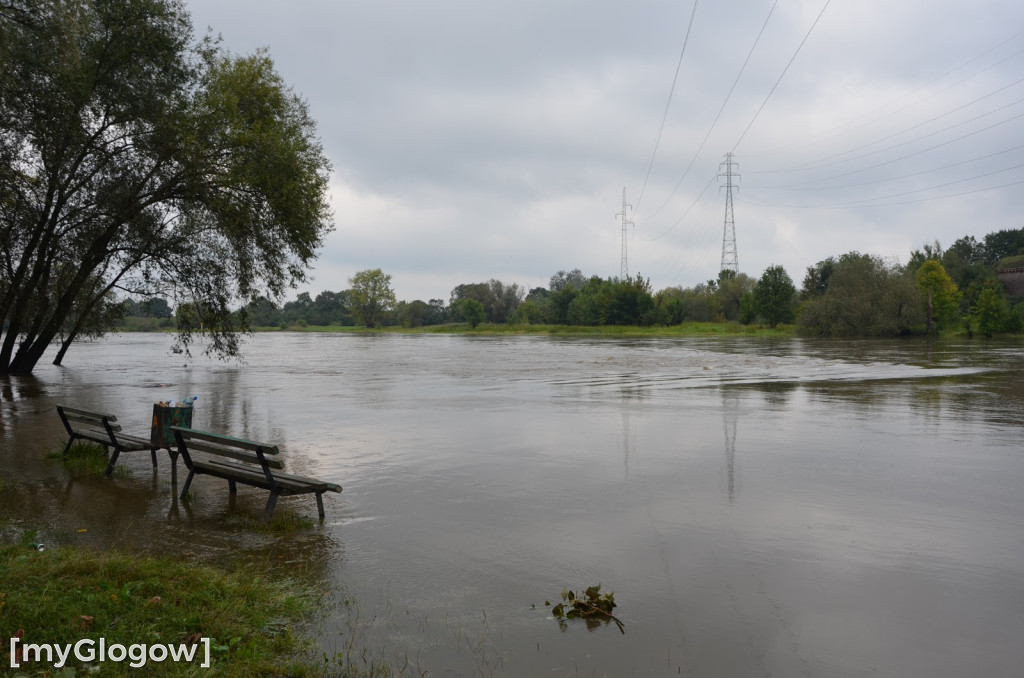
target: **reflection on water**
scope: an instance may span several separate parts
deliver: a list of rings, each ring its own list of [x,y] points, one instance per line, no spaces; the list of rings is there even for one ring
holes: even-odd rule
[[[370,646],[399,650],[432,675],[1017,676],[1024,657],[1024,542],[1024,458],[1019,444],[1024,423],[1023,352],[1018,344],[947,342],[829,342],[710,339],[597,340],[576,338],[281,334],[255,336],[243,365],[183,361],[167,351],[166,337],[136,334],[77,348],[65,368],[43,367],[33,379],[1,381],[0,523],[40,530],[43,541],[194,552],[209,558],[261,558],[349,588],[359,605],[336,613],[318,633],[326,652],[344,647],[354,614]],[[290,470],[340,482],[346,492],[326,498],[327,523],[288,536],[254,530],[246,517],[260,515],[265,499],[243,487],[234,501],[214,479],[197,479],[193,501],[177,502],[164,455],[154,476],[147,455],[124,455],[128,477],[76,479],[42,455],[62,439],[54,407],[64,402],[114,412],[129,430],[145,430],[153,401],[199,393],[194,426],[282,444]],[[564,635],[544,605],[563,589],[597,585],[614,592],[627,631],[569,626]],[[315,517],[315,502],[302,496],[278,504]]]

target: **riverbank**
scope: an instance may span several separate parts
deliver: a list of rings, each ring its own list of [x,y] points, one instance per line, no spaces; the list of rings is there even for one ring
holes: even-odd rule
[[[188,674],[185,664],[199,666],[208,659],[217,676],[275,675],[314,675],[302,655],[308,645],[297,629],[317,611],[320,593],[298,578],[257,575],[251,562],[219,567],[187,559],[114,551],[97,551],[69,546],[51,549],[34,544],[34,533],[26,531],[12,544],[0,545],[0,618],[3,639],[18,638],[19,643],[5,642],[5,666],[34,675],[66,667],[106,675],[124,675],[137,668],[152,676]],[[79,646],[62,661],[56,647]],[[46,645],[37,658],[25,650],[27,645]],[[7,656],[13,646],[17,656]]]
[[[744,325],[733,322],[690,322],[672,326],[597,326],[483,323],[474,328],[465,323],[458,323],[407,328],[395,326],[370,329],[362,326],[322,326],[256,327],[253,331],[262,332],[287,331],[316,333],[321,332],[370,333],[494,335],[540,335],[624,338],[638,337],[735,336],[791,337],[796,336],[796,325],[780,325],[775,328],[758,325]]]

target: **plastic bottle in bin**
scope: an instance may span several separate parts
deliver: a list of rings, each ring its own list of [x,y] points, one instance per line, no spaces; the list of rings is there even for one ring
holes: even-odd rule
[[[182,402],[183,406],[188,407],[192,407],[194,403],[198,398],[197,394],[186,397]]]

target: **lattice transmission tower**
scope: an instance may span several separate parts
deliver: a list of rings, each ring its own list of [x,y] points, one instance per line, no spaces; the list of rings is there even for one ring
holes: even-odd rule
[[[721,260],[720,270],[730,270],[734,272],[739,272],[734,218],[733,197],[734,179],[739,179],[738,164],[732,160],[734,155],[730,152],[724,155],[725,159],[720,165],[720,172],[718,176],[725,179],[726,199]]]
[[[622,209],[616,216],[621,218],[621,262],[620,275],[622,280],[626,280],[629,276],[628,271],[627,240],[628,226],[632,225],[635,223],[627,219],[628,213],[628,209],[632,208],[632,205],[626,202],[626,187],[623,188]]]

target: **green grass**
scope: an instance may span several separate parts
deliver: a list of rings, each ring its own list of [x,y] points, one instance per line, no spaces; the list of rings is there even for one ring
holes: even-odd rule
[[[47,459],[59,460],[73,476],[102,476],[105,472],[109,459],[107,448],[96,443],[79,440],[75,442],[66,454],[62,454],[63,446],[59,449],[55,449],[46,454]],[[130,469],[124,466],[115,466],[113,475],[122,477],[130,474]]]
[[[0,676],[9,666],[9,639],[18,635],[23,643],[68,645],[89,638],[97,651],[100,638],[110,645],[179,644],[210,638],[211,668],[202,668],[203,645],[200,640],[193,663],[149,662],[143,667],[129,667],[130,657],[121,662],[80,662],[73,655],[60,671],[47,661],[24,662],[14,675],[55,677],[72,676],[223,676],[227,677],[272,676],[360,678],[393,678],[419,674],[400,653],[388,661],[383,650],[374,652],[358,644],[358,621],[351,621],[338,652],[332,656],[317,652],[303,631],[314,628],[332,603],[356,604],[339,591],[336,599],[329,590],[309,583],[309,574],[293,568],[283,572],[279,563],[239,559],[235,564],[215,565],[188,558],[66,547],[38,551],[34,546],[36,531],[27,529],[16,543],[0,544],[0,635],[5,647],[0,653]]]
[[[96,552],[68,547],[38,552],[25,542],[35,537],[27,532],[21,543],[0,547],[0,637],[6,640],[22,630],[25,643],[75,643],[81,639],[105,640],[106,644],[181,643],[198,638],[210,638],[213,672],[200,669],[201,658],[192,663],[146,663],[144,674],[154,676],[203,675],[236,676],[279,675],[316,675],[300,657],[306,645],[294,628],[317,608],[317,593],[296,579],[262,577],[252,566],[224,569],[196,562],[120,552]],[[134,671],[126,662],[93,663],[98,676],[128,675]],[[22,664],[31,676],[52,666],[44,662]]]

